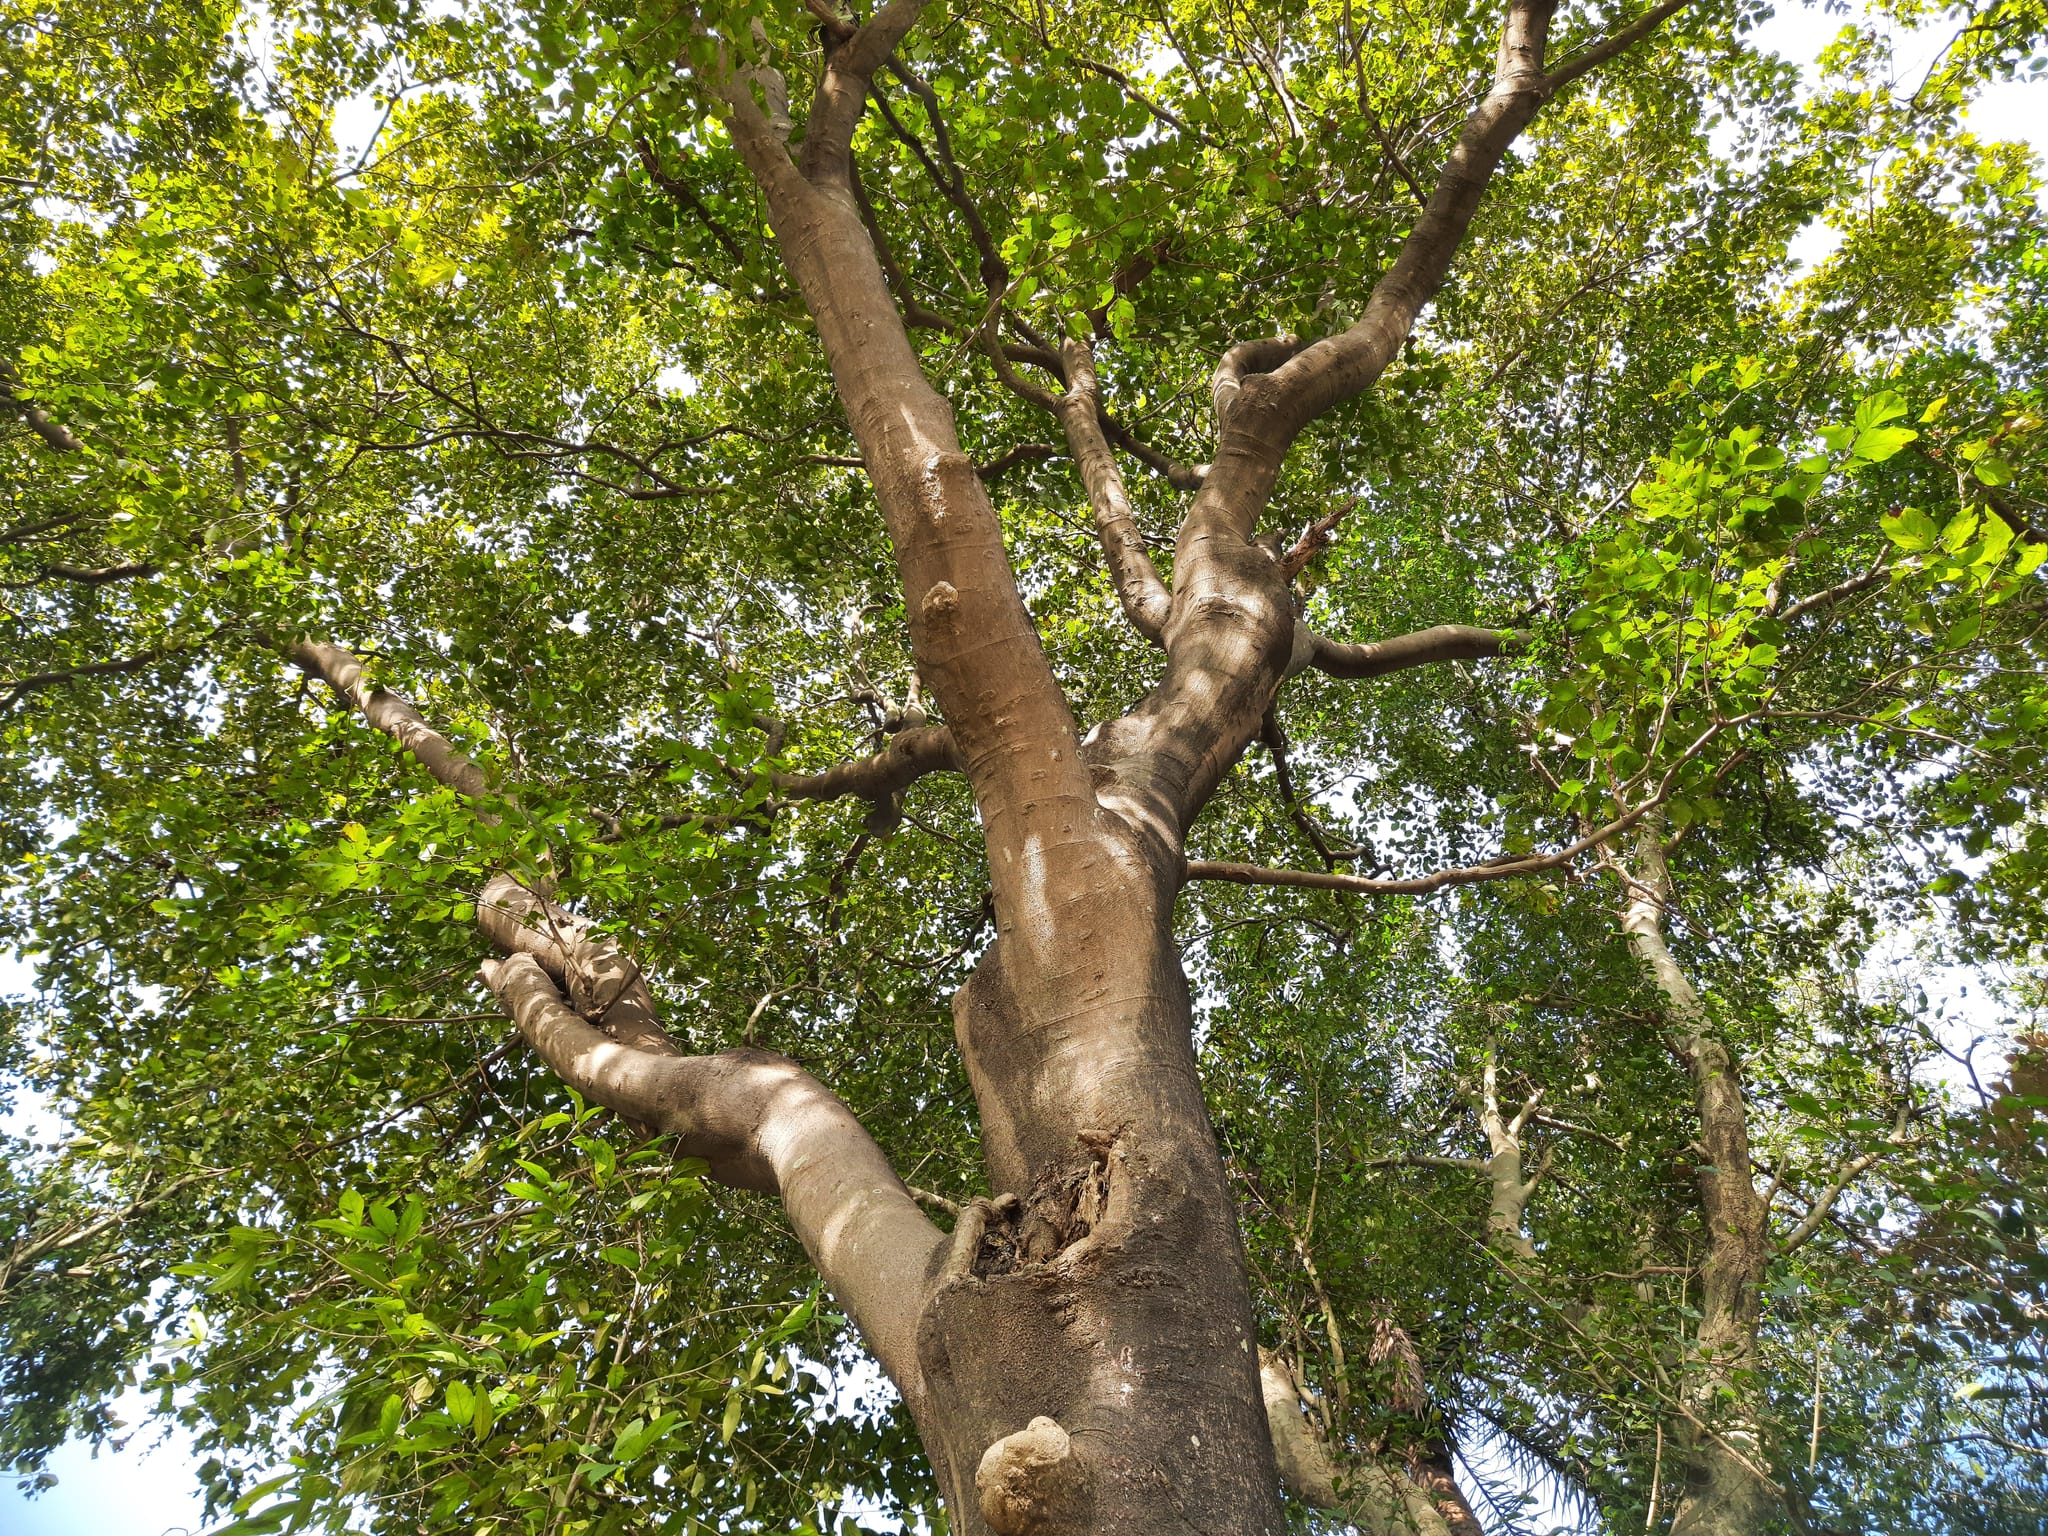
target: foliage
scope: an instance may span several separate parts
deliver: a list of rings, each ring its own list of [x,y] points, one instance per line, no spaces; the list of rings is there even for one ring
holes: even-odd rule
[[[475,980],[474,891],[495,868],[548,869],[564,898],[632,940],[679,1038],[696,1050],[757,1041],[797,1057],[855,1109],[911,1183],[964,1199],[983,1175],[946,1007],[990,929],[973,803],[957,781],[923,780],[886,836],[846,806],[780,807],[771,777],[869,751],[917,705],[895,572],[827,372],[734,146],[677,67],[691,12],[595,3],[88,7],[71,0],[0,0],[0,383],[79,438],[62,453],[15,407],[1,421],[0,830],[9,860],[0,937],[37,964],[39,994],[9,1005],[0,1069],[67,1121],[61,1146],[8,1146],[0,1181],[0,1453],[26,1478],[133,1380],[204,1435],[207,1491],[232,1530],[785,1531],[942,1516],[913,1436],[767,1202],[725,1190],[569,1095],[520,1050]],[[2001,2],[1941,14],[1957,36],[1920,89],[1895,88],[1881,28],[1846,26],[1816,94],[1747,41],[1755,7],[1709,2],[1551,104],[1494,185],[1450,286],[1378,390],[1313,427],[1288,465],[1268,524],[1281,538],[1357,498],[1302,580],[1311,621],[1348,640],[1455,622],[1534,632],[1523,658],[1289,685],[1276,708],[1293,752],[1249,756],[1191,836],[1191,855],[1408,873],[1560,847],[1655,803],[1681,837],[1678,946],[1739,1058],[1786,1230],[1845,1166],[1875,1153],[1828,1223],[1772,1269],[1758,1374],[1773,1465],[1811,1531],[2021,1530],[2045,1508],[2040,1043],[2047,826],[2041,799],[2047,241],[2032,161],[1966,131],[1960,112],[1983,80],[2041,69],[2042,8]],[[1493,1444],[1579,1501],[1588,1529],[1644,1528],[1706,1236],[1689,1189],[1694,1104],[1591,853],[1542,875],[1415,900],[1205,885],[1181,901],[1207,1090],[1239,1191],[1263,1328],[1318,1387],[1344,1448]],[[1411,227],[1494,44],[1487,7],[1030,7],[960,2],[928,14],[856,138],[862,184],[970,453],[987,465],[1051,432],[975,349],[992,249],[1009,302],[1042,331],[1095,334],[1109,408],[1164,465],[1206,458],[1209,369],[1236,339],[1343,326]],[[1083,722],[1127,708],[1157,664],[1120,617],[1068,462],[1030,452],[992,481],[1020,585]],[[338,637],[490,767],[498,798],[464,805],[291,672],[274,636]],[[1515,1099],[1545,1093],[1530,1268],[1489,1247],[1479,1181],[1437,1160],[1484,1152],[1475,1096],[1490,1060]],[[1988,1086],[1944,1056],[1981,1028],[1939,1015],[1933,960],[1978,964],[2016,1057]],[[793,5],[717,9],[805,94],[816,19]],[[1429,1406],[1400,1408],[1364,1342],[1393,1325],[1415,1340]],[[1132,500],[1164,562],[1180,493],[1131,464]],[[1618,7],[1564,6],[1558,56],[1609,31]],[[1809,272],[1787,250],[1816,220],[1843,240]]]

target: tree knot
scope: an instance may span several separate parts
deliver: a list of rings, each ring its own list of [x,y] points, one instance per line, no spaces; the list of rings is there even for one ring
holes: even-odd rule
[[[924,621],[935,628],[950,629],[956,620],[960,604],[959,593],[951,583],[942,580],[930,587],[922,600],[921,615]]]
[[[1050,1536],[1085,1529],[1092,1480],[1085,1460],[1076,1454],[1068,1433],[1054,1420],[1043,1415],[1032,1418],[1026,1427],[991,1444],[981,1458],[975,1478],[982,1518],[998,1536]]]
[[[1042,1265],[1074,1250],[1101,1225],[1108,1208],[1111,1179],[1111,1155],[1121,1130],[1084,1129],[1077,1136],[1079,1157],[1047,1161],[1022,1200],[1012,1195],[990,1207],[990,1219],[972,1262],[972,1273],[985,1278],[1030,1265]]]

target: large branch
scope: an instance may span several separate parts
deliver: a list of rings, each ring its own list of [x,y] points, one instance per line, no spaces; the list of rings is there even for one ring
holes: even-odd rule
[[[896,0],[830,51],[798,169],[744,80],[726,66],[700,67],[699,80],[722,102],[736,144],[764,193],[782,258],[803,292],[884,519],[904,592],[913,654],[946,721],[980,802],[1000,904],[1014,894],[1036,900],[1040,887],[1025,891],[1032,848],[1066,844],[1068,830],[1093,818],[1094,792],[1072,716],[1023,603],[986,488],[959,444],[952,408],[924,376],[854,193],[850,158],[843,148],[867,94],[867,81],[916,17],[915,0]]]
[[[927,0],[890,0],[868,22],[836,45],[828,36],[828,56],[805,127],[801,171],[809,181],[844,181],[849,166],[851,139],[867,102],[872,76],[914,26]]]
[[[1299,1386],[1283,1359],[1262,1348],[1260,1352],[1261,1387],[1281,1482],[1290,1494],[1313,1508],[1338,1515],[1369,1536],[1449,1536],[1449,1527],[1426,1492],[1397,1470],[1381,1465],[1367,1466],[1347,1478],[1339,1472],[1321,1435],[1302,1410]]]
[[[915,1321],[948,1240],[922,1214],[880,1151],[846,1106],[792,1061],[763,1051],[740,1050],[699,1057],[680,1055],[659,1023],[652,994],[637,963],[591,923],[503,873],[488,882],[478,900],[478,925],[507,958],[486,963],[484,978],[530,1045],[564,1081],[584,1095],[655,1131],[676,1136],[684,1155],[704,1157],[714,1177],[737,1187],[776,1192],[819,1272],[914,1410],[922,1395],[915,1350]],[[290,658],[415,756],[441,783],[474,800],[489,788],[484,772],[397,694],[367,682],[359,659],[335,645],[306,640],[289,647]]]
[[[1544,69],[1553,0],[1510,0],[1489,89],[1470,112],[1420,215],[1391,264],[1375,285],[1357,323],[1307,347],[1266,376],[1240,374],[1241,388],[1219,429],[1218,451],[1207,484],[1217,495],[1198,511],[1247,537],[1267,499],[1289,444],[1312,420],[1370,388],[1395,356],[1446,279],[1478,208],[1509,147],[1533,120],[1542,104],[1566,84],[1645,37],[1689,0],[1663,0],[1640,19],[1548,75]]]
[[[1463,625],[1441,625],[1378,642],[1347,644],[1311,632],[1307,664],[1334,677],[1363,680],[1429,664],[1516,654],[1527,647],[1532,637],[1525,631],[1499,631]]]
[[[525,952],[485,963],[483,976],[534,1051],[584,1097],[673,1137],[679,1152],[706,1160],[713,1177],[732,1186],[775,1193],[820,1276],[915,1413],[923,1396],[916,1351],[916,1324],[949,1242],[928,1219],[848,1107],[794,1062],[769,1052],[742,1047],[707,1056],[665,1056],[642,1051],[608,1037],[569,1006],[540,960]]]
[[[1123,611],[1135,629],[1156,644],[1160,642],[1173,601],[1149,555],[1113,455],[1101,429],[1099,419],[1099,386],[1092,349],[1082,340],[1068,340],[1063,347],[1068,386],[1056,406],[1072,454],[1089,497],[1098,536]]]
[[[1247,380],[1219,429],[1218,457],[1210,482],[1244,483],[1252,516],[1262,506],[1285,449],[1310,421],[1370,387],[1406,341],[1422,311],[1442,285],[1488,185],[1509,146],[1534,117],[1545,96],[1543,64],[1553,0],[1510,0],[1491,87],[1471,112],[1424,209],[1393,262],[1374,287],[1359,321],[1344,331],[1308,346],[1255,384]]]
[[[901,730],[882,751],[812,774],[775,773],[772,781],[778,794],[788,799],[822,801],[848,797],[866,798],[872,806],[865,830],[878,836],[893,830],[901,817],[903,793],[918,779],[939,772],[966,772],[966,764],[949,729],[942,725]]]

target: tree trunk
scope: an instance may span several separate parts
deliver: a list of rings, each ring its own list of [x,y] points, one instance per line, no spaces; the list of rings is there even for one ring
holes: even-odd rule
[[[1629,893],[1622,922],[1632,947],[1665,997],[1672,1045],[1693,1078],[1700,1133],[1696,1184],[1709,1238],[1700,1280],[1700,1320],[1685,1372],[1685,1479],[1672,1536],[1750,1536],[1761,1529],[1779,1504],[1763,1473],[1767,1465],[1757,1418],[1754,1373],[1762,1288],[1770,1256],[1767,1202],[1756,1192],[1741,1084],[1730,1051],[1711,1031],[1711,1017],[1664,941],[1663,918],[1674,893],[1659,818],[1652,816],[1639,829],[1634,869],[1622,875]]]
[[[955,1000],[955,1028],[982,1114],[986,1162],[997,1199],[964,1212],[947,1273],[934,1290],[919,1328],[918,1353],[927,1405],[919,1424],[959,1530],[1003,1533],[1281,1531],[1273,1451],[1261,1400],[1247,1276],[1233,1205],[1195,1070],[1188,991],[1168,929],[1173,884],[1106,858],[1092,883],[1067,890],[1042,943],[1004,933]],[[1091,953],[1111,960],[1078,969],[1048,958]]]
[[[1005,263],[982,234],[990,318],[980,337],[999,376],[1065,426],[1127,614],[1167,655],[1158,685],[1132,711],[1081,736],[1022,599],[986,487],[960,445],[951,406],[922,371],[861,208],[851,150],[872,77],[907,35],[925,0],[889,0],[860,25],[823,19],[824,65],[794,154],[786,89],[773,67],[709,34],[686,58],[762,192],[778,248],[810,311],[893,548],[913,655],[945,725],[840,771],[777,783],[794,797],[868,796],[882,817],[920,772],[961,771],[971,781],[984,839],[998,937],[954,1001],[955,1033],[977,1103],[991,1198],[969,1203],[950,1238],[930,1225],[851,1112],[795,1063],[753,1049],[687,1058],[668,1046],[640,971],[588,924],[500,877],[478,911],[501,952],[484,974],[532,1047],[584,1095],[666,1135],[728,1182],[777,1193],[817,1269],[905,1399],[959,1532],[1017,1536],[1279,1535],[1284,1526],[1245,1257],[1195,1058],[1189,990],[1171,930],[1189,828],[1258,730],[1284,680],[1311,664],[1354,677],[1500,646],[1474,632],[1355,657],[1298,626],[1289,570],[1255,533],[1290,444],[1314,419],[1373,385],[1441,284],[1495,167],[1547,96],[1678,9],[1670,0],[1552,75],[1542,73],[1552,0],[1508,0],[1493,84],[1471,111],[1434,194],[1353,326],[1306,346],[1288,337],[1242,343],[1223,354],[1213,393],[1218,452],[1181,524],[1171,592],[1151,566],[1097,423],[1097,390],[1086,344],[1025,349],[1066,388],[1061,398],[1015,377],[1001,333]],[[301,645],[293,657],[464,795],[484,793],[483,775],[401,700],[367,686],[345,652]],[[1380,1505],[1402,1523],[1448,1523],[1422,1486],[1396,1472]],[[1497,1234],[1513,1248],[1528,1193],[1516,1148],[1505,1157]]]

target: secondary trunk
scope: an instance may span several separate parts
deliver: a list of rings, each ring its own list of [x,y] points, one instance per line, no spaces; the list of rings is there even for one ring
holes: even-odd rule
[[[1700,1320],[1685,1375],[1685,1482],[1672,1536],[1753,1536],[1777,1509],[1777,1498],[1761,1473],[1766,1465],[1756,1410],[1755,1365],[1762,1287],[1769,1260],[1768,1207],[1755,1188],[1742,1089],[1731,1054],[1712,1032],[1710,1015],[1664,941],[1663,917],[1674,894],[1659,820],[1652,816],[1639,831],[1634,870],[1624,875],[1629,895],[1622,922],[1632,947],[1665,997],[1673,1047],[1693,1079],[1700,1132],[1696,1181],[1709,1248],[1700,1275]]]

